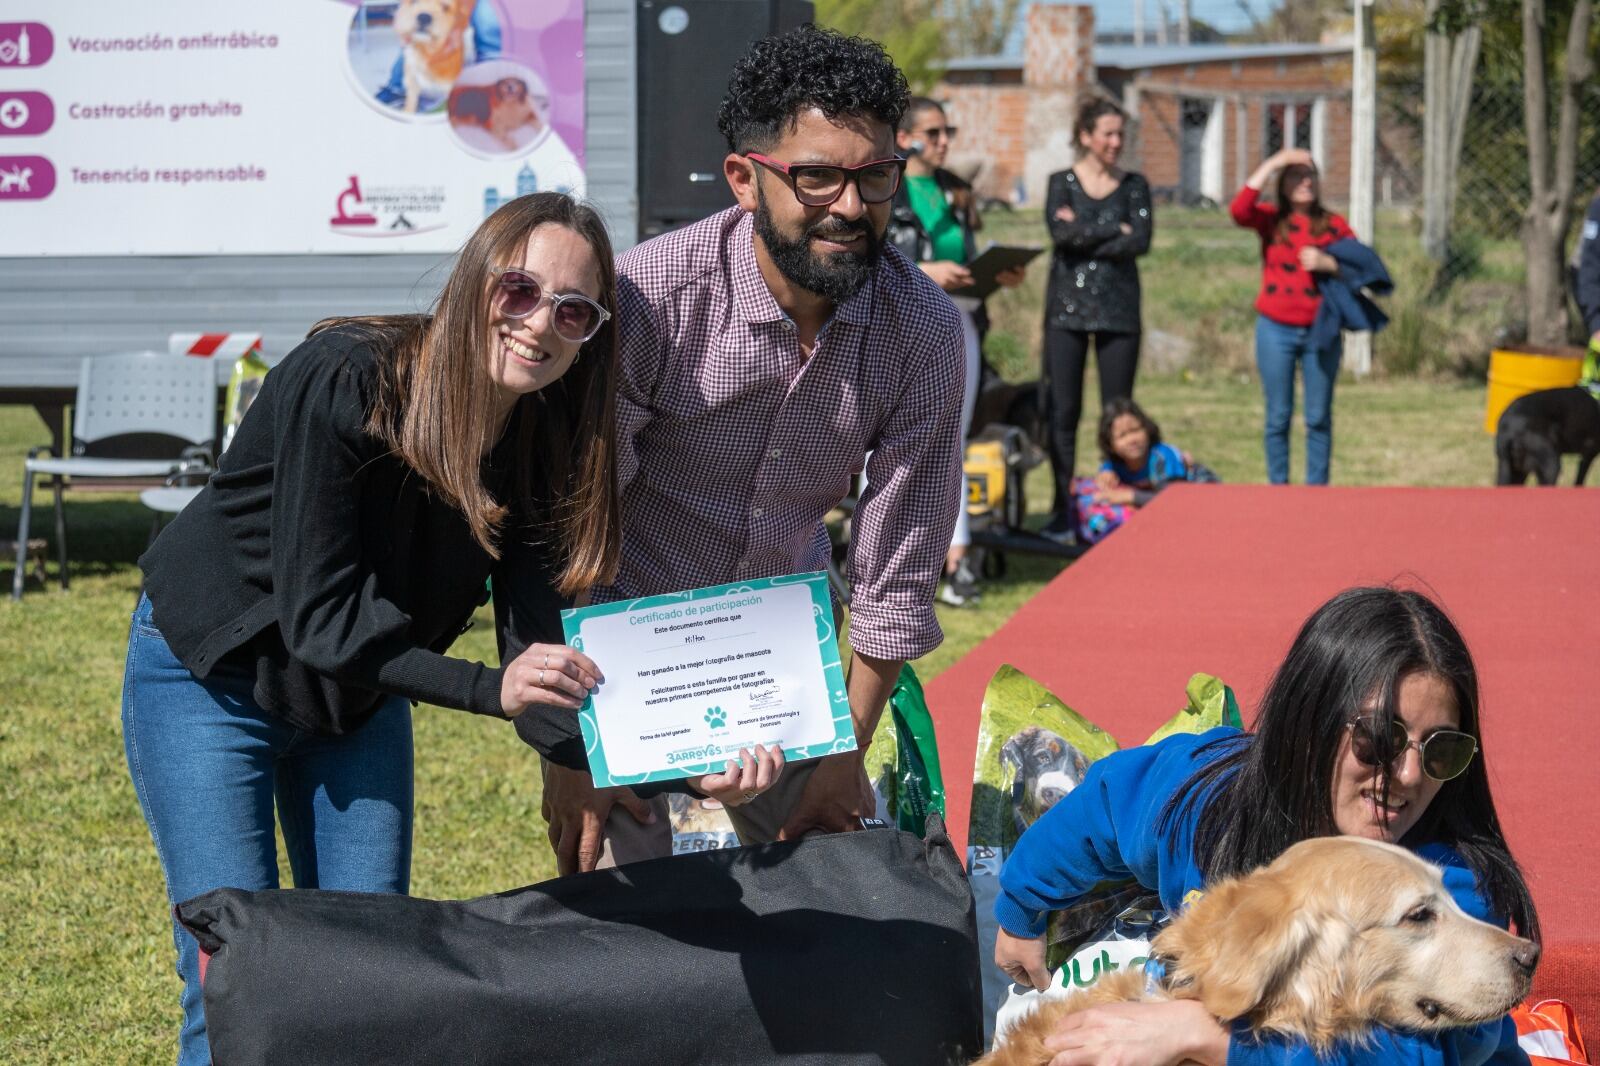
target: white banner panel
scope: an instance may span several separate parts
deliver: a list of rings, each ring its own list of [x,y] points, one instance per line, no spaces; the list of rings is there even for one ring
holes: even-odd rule
[[[452,252],[497,204],[527,191],[559,189],[583,193],[583,0],[8,0],[0,9],[0,256]]]

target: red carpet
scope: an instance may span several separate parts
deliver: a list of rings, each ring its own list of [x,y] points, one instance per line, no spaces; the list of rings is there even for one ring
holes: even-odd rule
[[[964,845],[978,714],[986,681],[1003,662],[1021,668],[1126,745],[1138,743],[1184,704],[1183,686],[1194,671],[1212,672],[1234,687],[1247,722],[1304,617],[1348,585],[1396,582],[1431,591],[1456,620],[1473,652],[1481,683],[1484,744],[1495,800],[1514,852],[1527,873],[1543,926],[1546,950],[1535,992],[1567,999],[1592,1031],[1600,1026],[1600,651],[1600,492],[1572,489],[1376,489],[1177,485],[1050,584],[1003,627],[926,687],[939,735],[952,830]]]

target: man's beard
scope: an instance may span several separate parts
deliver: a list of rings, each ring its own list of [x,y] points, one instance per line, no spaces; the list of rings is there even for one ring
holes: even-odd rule
[[[754,228],[779,272],[792,284],[837,303],[846,301],[862,289],[870,279],[881,257],[882,240],[865,216],[854,222],[845,222],[828,214],[807,229],[798,239],[791,240],[779,233],[770,214],[764,194],[758,185],[758,206],[754,216]],[[814,253],[810,238],[817,237],[832,240],[848,240],[858,235],[864,237],[865,252]]]

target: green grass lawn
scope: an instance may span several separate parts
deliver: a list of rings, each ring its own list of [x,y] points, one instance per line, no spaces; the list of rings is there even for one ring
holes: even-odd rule
[[[0,957],[7,972],[7,995],[0,998],[0,1057],[7,1062],[170,1062],[179,1014],[161,873],[124,767],[119,721],[120,685],[128,619],[139,584],[133,561],[144,545],[149,520],[135,497],[82,492],[68,497],[74,576],[70,591],[31,586],[23,603],[0,602],[0,849],[7,867],[0,881]],[[431,897],[465,897],[539,881],[554,873],[541,822],[534,758],[503,722],[425,707],[416,713],[417,781],[414,893]],[[1483,388],[1453,380],[1393,379],[1341,384],[1336,400],[1335,480],[1347,484],[1487,485],[1493,476],[1491,439],[1481,431]],[[1262,480],[1261,399],[1257,385],[1237,371],[1215,370],[1195,376],[1141,379],[1137,393],[1170,438],[1232,481]],[[926,678],[937,674],[999,625],[1060,570],[1053,562],[1014,558],[1005,579],[988,586],[981,609],[939,609],[948,636],[943,646],[917,665]],[[31,409],[0,406],[0,530],[15,530],[23,454],[46,435]],[[459,654],[487,660],[495,654],[488,614],[458,644]],[[1036,524],[1049,502],[1045,467],[1030,476],[1030,509]],[[1080,455],[1091,456],[1092,404],[1083,428]],[[1299,433],[1293,447],[1296,477],[1304,467]],[[0,576],[9,583],[10,565],[0,561]]]

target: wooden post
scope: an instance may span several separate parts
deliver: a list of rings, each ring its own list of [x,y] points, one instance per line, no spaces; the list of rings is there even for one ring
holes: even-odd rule
[[[1352,132],[1349,223],[1361,241],[1374,242],[1374,163],[1376,140],[1376,52],[1373,28],[1372,0],[1354,0],[1355,37],[1352,74]],[[1358,378],[1369,374],[1372,366],[1372,333],[1347,333],[1345,341],[1345,354],[1352,371]]]

